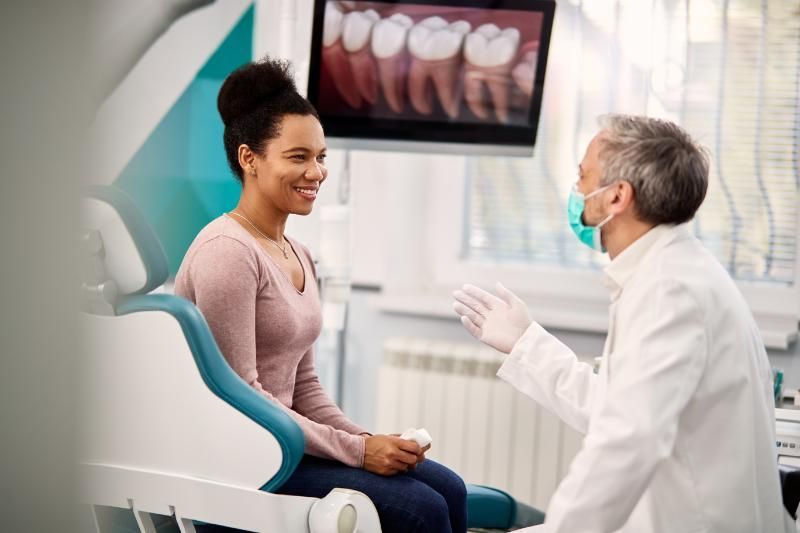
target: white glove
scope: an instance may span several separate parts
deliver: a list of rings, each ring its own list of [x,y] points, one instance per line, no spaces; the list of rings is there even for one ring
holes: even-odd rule
[[[452,294],[456,300],[453,305],[453,309],[461,318],[461,322],[470,334],[482,342],[504,353],[510,353],[519,339],[532,322],[527,306],[523,301],[498,282],[496,286],[496,291],[499,297],[472,285],[467,284]]]

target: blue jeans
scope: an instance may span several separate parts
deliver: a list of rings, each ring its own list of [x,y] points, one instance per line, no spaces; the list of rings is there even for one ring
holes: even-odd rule
[[[365,494],[372,500],[379,514],[383,533],[464,533],[466,529],[466,488],[462,479],[446,467],[427,459],[410,472],[391,476],[383,476],[360,469],[350,467],[338,462],[305,455],[292,475],[277,492],[284,494],[322,498],[336,487],[353,489]]]
[[[305,455],[292,475],[277,492],[282,494],[322,498],[336,487],[353,489],[366,494],[373,502],[378,512],[383,533],[464,533],[466,529],[466,488],[462,479],[446,467],[427,459],[410,472],[387,477],[347,466],[342,463]],[[196,524],[197,533],[235,533],[239,530],[218,526]]]

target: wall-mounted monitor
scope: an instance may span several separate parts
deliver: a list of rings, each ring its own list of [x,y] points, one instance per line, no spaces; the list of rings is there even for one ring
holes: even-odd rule
[[[308,96],[320,114],[330,146],[360,149],[373,149],[476,154],[532,155],[540,112],[549,43],[555,7],[555,0],[529,0],[359,1],[315,0]]]

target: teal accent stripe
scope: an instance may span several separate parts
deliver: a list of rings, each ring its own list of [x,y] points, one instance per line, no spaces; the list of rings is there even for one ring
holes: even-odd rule
[[[257,392],[236,374],[226,362],[219,349],[202,314],[191,302],[180,297],[166,294],[154,294],[127,297],[117,306],[117,315],[124,315],[137,312],[156,311],[167,312],[179,322],[204,382],[214,394],[269,431],[278,441],[282,454],[282,463],[277,473],[259,489],[268,492],[275,492],[295,470],[304,453],[304,437],[301,429],[292,417]]]
[[[236,68],[251,61],[255,12],[254,6],[249,6],[216,50],[210,55],[195,77],[137,151],[113,183],[129,193],[140,208],[165,249],[169,271],[172,276],[176,274],[186,251],[199,231],[212,220],[235,207],[241,192],[241,186],[229,169],[223,143],[224,126],[217,110],[217,96],[224,79]]]
[[[129,196],[121,189],[111,186],[94,186],[85,187],[83,196],[93,198],[110,204],[121,217],[129,232],[142,260],[146,273],[146,282],[144,286],[130,294],[145,294],[162,285],[166,280],[169,274],[165,253],[156,235],[145,219],[143,215]]]

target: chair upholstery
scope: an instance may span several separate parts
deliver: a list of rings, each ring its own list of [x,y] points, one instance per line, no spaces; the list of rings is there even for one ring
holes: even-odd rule
[[[528,505],[518,502],[509,494],[499,489],[479,485],[467,484],[468,528],[477,528],[507,529],[525,527],[544,523],[544,513]]]

